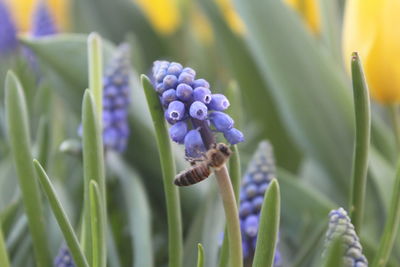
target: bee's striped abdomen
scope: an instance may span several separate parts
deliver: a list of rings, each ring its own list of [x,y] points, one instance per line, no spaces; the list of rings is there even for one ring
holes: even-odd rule
[[[210,175],[210,171],[209,167],[205,164],[198,164],[200,165],[196,165],[189,169],[180,173],[175,177],[174,184],[178,186],[187,186],[195,184],[205,179]]]

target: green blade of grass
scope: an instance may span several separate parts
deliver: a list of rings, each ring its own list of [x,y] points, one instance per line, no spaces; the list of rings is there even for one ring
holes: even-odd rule
[[[90,265],[91,261],[92,243],[90,209],[89,191],[90,183],[93,180],[98,184],[101,196],[103,202],[101,206],[104,210],[102,213],[106,217],[106,211],[105,198],[106,200],[104,165],[104,161],[102,135],[98,121],[98,117],[95,110],[95,104],[93,100],[92,93],[88,90],[86,90],[84,95],[82,113],[83,139],[83,158],[84,180],[84,202],[81,244]],[[105,237],[105,229],[103,226],[102,233]]]
[[[383,234],[380,241],[378,251],[375,256],[374,260],[371,266],[375,267],[379,266],[380,267],[386,266],[386,264],[391,254],[398,231],[400,220],[400,163],[399,161],[396,172],[396,177],[393,186],[392,196],[388,214],[385,225]]]
[[[89,266],[81,248],[80,248],[78,239],[60,201],[57,196],[56,192],[50,180],[45,171],[37,160],[33,161],[37,176],[49,201],[51,208],[56,219],[63,234],[64,238],[73,258],[75,263],[77,267],[89,267]]]
[[[201,243],[199,243],[198,246],[198,256],[197,267],[204,267],[204,249]]]
[[[30,138],[26,103],[22,87],[17,77],[11,71],[7,73],[5,88],[6,88],[5,102],[7,117],[8,134],[18,177],[25,209],[28,219],[29,228],[31,233],[33,243],[33,247],[36,258],[36,262],[38,266],[48,266],[50,263],[50,258],[47,238],[45,228],[45,219],[43,213],[43,209],[40,197],[38,184],[35,178],[35,173],[32,161]]]
[[[6,267],[10,267],[10,263],[6,247],[3,234],[2,228],[2,224],[0,219],[0,266]]]
[[[104,231],[105,227],[104,215],[102,214],[103,210],[103,201],[98,184],[94,180],[90,180],[90,188],[89,192],[90,196],[90,216],[91,220],[92,242],[92,247],[93,267],[106,267],[106,248],[105,235]]]
[[[161,104],[157,94],[147,76],[142,75],[141,80],[151,115],[155,130],[161,165],[163,176],[163,181],[166,200],[167,211],[168,229],[169,266],[177,267],[182,266],[182,253],[183,249],[182,240],[182,224],[180,202],[179,194],[177,188],[173,183],[176,172],[175,165],[168,133]]]
[[[262,206],[260,220],[259,229],[255,253],[253,264],[253,267],[257,267],[261,266],[266,267],[272,267],[274,262],[275,250],[278,238],[279,227],[280,219],[280,194],[279,185],[276,179],[271,181],[268,189]]]
[[[102,81],[103,69],[102,46],[102,41],[100,36],[96,33],[91,33],[88,38],[88,59],[89,65],[88,63],[89,69],[89,87],[92,92],[94,99],[95,104],[96,102],[96,110],[98,118],[102,118],[102,111],[103,107],[102,103],[103,95],[102,89],[103,91]]]
[[[353,86],[354,97],[355,119],[356,133],[353,159],[352,176],[352,188],[350,198],[350,213],[351,219],[358,234],[360,234],[364,210],[364,203],[366,188],[368,164],[368,151],[370,143],[371,115],[368,87],[365,80],[360,59],[357,53],[353,53],[351,62]]]

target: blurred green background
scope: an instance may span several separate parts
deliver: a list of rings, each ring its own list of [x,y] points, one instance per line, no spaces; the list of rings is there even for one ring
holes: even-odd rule
[[[208,80],[214,91],[225,93],[231,82],[236,82],[239,88],[230,109],[234,110],[235,121],[246,137],[246,142],[239,145],[243,171],[259,142],[267,138],[274,146],[282,198],[281,236],[280,245],[286,266],[311,266],[319,261],[328,212],[340,206],[347,208],[350,182],[354,136],[354,118],[351,82],[346,68],[351,59],[342,55],[342,31],[345,1],[303,1],[303,6],[295,1],[217,0],[150,0],[78,0],[48,1],[61,34],[38,39],[29,38],[30,18],[35,1],[13,1],[7,1],[13,13],[20,32],[21,45],[28,47],[36,54],[43,77],[37,82],[21,50],[2,56],[0,63],[0,81],[4,80],[6,70],[13,69],[21,80],[26,93],[35,154],[40,141],[39,120],[48,120],[47,137],[48,147],[45,166],[73,223],[78,222],[82,199],[82,172],[81,155],[60,152],[60,145],[67,140],[79,140],[77,129],[80,123],[82,95],[88,86],[86,34],[95,31],[105,39],[104,56],[106,65],[116,45],[122,42],[130,43],[132,51],[132,102],[129,116],[131,131],[127,152],[122,155],[125,166],[113,167],[113,155],[107,159],[108,207],[115,250],[111,250],[110,266],[131,266],[134,259],[132,240],[142,230],[131,219],[139,217],[139,223],[151,222],[156,266],[165,266],[167,261],[166,211],[157,150],[149,114],[138,78],[140,73],[148,74],[154,60],[163,59],[179,62],[196,70],[197,76]],[[372,101],[372,132],[364,225],[361,239],[368,258],[375,253],[389,204],[396,158],[396,146],[390,119],[385,106]],[[193,266],[197,256],[197,243],[201,242],[205,248],[206,266],[217,266],[219,239],[224,227],[224,218],[214,179],[209,179],[201,184],[181,189],[185,243],[184,266]],[[33,266],[31,243],[5,131],[4,106],[4,91],[1,85],[0,96],[0,214],[7,243],[14,266]],[[62,243],[62,237],[50,210],[46,207],[49,239],[54,256]],[[181,146],[173,144],[179,170],[186,167]],[[400,247],[395,246],[391,266],[400,266]]]

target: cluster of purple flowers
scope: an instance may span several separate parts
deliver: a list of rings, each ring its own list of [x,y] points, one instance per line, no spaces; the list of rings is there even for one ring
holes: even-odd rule
[[[38,1],[38,3],[35,9],[33,14],[32,21],[31,35],[34,37],[41,37],[56,34],[58,31],[55,23],[46,1]]]
[[[268,142],[264,141],[259,144],[256,152],[254,154],[243,179],[240,195],[240,202],[239,213],[242,236],[243,255],[245,259],[250,260],[253,256],[255,251],[259,224],[260,215],[265,193],[272,179],[276,177],[276,170],[274,157],[272,147]],[[276,249],[274,263],[275,267],[282,265],[280,253],[278,249]]]
[[[75,265],[72,257],[68,248],[64,245],[60,248],[58,254],[54,260],[54,267],[75,267]]]
[[[342,207],[336,210],[332,210],[329,214],[329,225],[325,240],[325,253],[327,249],[330,245],[336,238],[341,237],[344,243],[344,248],[343,267],[368,267],[368,260],[363,254],[362,247],[359,238],[356,233],[353,225],[347,213]]]
[[[244,141],[244,137],[242,133],[234,127],[234,122],[232,118],[224,112],[230,105],[228,100],[223,94],[212,94],[209,83],[204,79],[196,79],[196,73],[192,68],[184,67],[180,64],[175,62],[161,61],[155,61],[152,70],[152,81],[156,90],[160,97],[161,102],[165,110],[165,119],[172,125],[168,131],[172,140],[180,144],[185,144],[186,155],[190,157],[197,157],[206,150],[205,143],[199,131],[201,127],[209,127],[211,124],[217,132],[221,132],[230,144],[236,144]]]
[[[128,122],[128,114],[130,99],[129,95],[130,93],[130,49],[128,44],[122,44],[117,49],[113,59],[112,60],[105,73],[103,80],[104,91],[103,92],[103,139],[105,148],[114,150],[122,153],[126,148],[130,132]]]
[[[17,34],[17,29],[13,19],[8,8],[4,2],[0,0],[0,56],[3,55],[10,53],[16,49],[18,45]]]

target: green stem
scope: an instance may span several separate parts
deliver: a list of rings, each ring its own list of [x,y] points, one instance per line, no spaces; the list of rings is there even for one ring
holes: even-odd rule
[[[91,33],[88,38],[88,49],[89,71],[89,88],[92,92],[96,106],[96,111],[98,115],[98,118],[102,118],[102,111],[103,105],[102,106],[103,91],[102,93],[103,88],[102,81],[103,69],[102,48],[102,44],[101,37],[96,33]]]
[[[199,243],[198,246],[198,254],[197,267],[204,267],[204,249],[201,243]]]
[[[350,213],[351,219],[358,234],[360,235],[364,210],[364,204],[366,188],[368,164],[368,153],[370,141],[371,116],[369,94],[367,85],[364,76],[361,63],[357,53],[353,53],[352,58],[352,74],[354,98],[355,118],[356,127],[355,128],[355,143],[353,159],[352,180],[352,189],[350,197]]]
[[[218,183],[220,194],[221,195],[225,212],[227,227],[227,231],[229,242],[229,258],[232,266],[239,267],[243,266],[242,245],[241,233],[240,228],[239,217],[237,205],[233,188],[226,166],[224,165],[221,169],[215,171],[215,175]]]
[[[4,239],[1,223],[1,219],[0,222],[0,266],[6,267],[10,267],[10,264],[8,255]]]
[[[45,229],[45,219],[43,213],[43,209],[40,197],[38,183],[35,177],[35,172],[32,159],[27,110],[24,93],[21,85],[17,77],[11,71],[7,73],[5,88],[6,87],[5,103],[7,116],[8,135],[10,140],[10,144],[13,155],[20,187],[33,243],[33,247],[36,258],[37,266],[49,266],[50,262],[50,258],[46,232]]]
[[[400,151],[400,116],[398,110],[398,104],[394,104],[389,106],[388,107],[391,118],[394,130],[395,139],[396,143],[397,151],[397,155]]]
[[[182,238],[181,211],[179,193],[177,187],[172,183],[176,174],[175,164],[168,133],[165,122],[164,115],[158,96],[153,87],[149,79],[144,75],[142,75],[141,79],[147,101],[154,126],[155,130],[163,178],[164,191],[166,199],[168,228],[169,267],[178,267],[182,266],[182,249],[183,251]]]
[[[238,204],[240,189],[241,173],[240,158],[239,151],[236,144],[231,147],[233,153],[232,154],[229,161],[229,173],[231,177],[232,184],[237,202],[237,204]],[[220,257],[219,266],[222,267],[228,266],[229,260],[229,241],[227,233],[227,231],[225,228],[223,243],[220,252]]]
[[[399,161],[396,172],[396,176],[393,187],[392,196],[391,202],[387,219],[385,225],[383,234],[381,238],[378,251],[375,256],[372,267],[381,267],[385,266],[388,260],[394,245],[394,242],[396,239],[400,221],[400,161]]]
[[[51,206],[51,208],[62,232],[65,240],[77,267],[87,267],[89,266],[85,257],[79,245],[78,239],[60,201],[57,196],[54,188],[50,180],[45,171],[38,161],[34,160],[33,162],[37,175]]]
[[[91,254],[92,250],[92,246],[90,206],[89,190],[91,181],[93,180],[98,184],[102,200],[101,208],[104,209],[101,214],[106,217],[106,192],[105,185],[104,156],[102,138],[102,132],[98,122],[98,117],[95,111],[95,104],[90,90],[86,90],[84,95],[82,113],[83,139],[83,158],[84,180],[84,199],[83,218],[81,242],[82,247],[90,264],[92,262],[92,258]],[[105,223],[101,230],[104,237],[106,236]],[[107,222],[107,219],[103,217],[103,221]],[[100,245],[105,247],[105,243]]]

